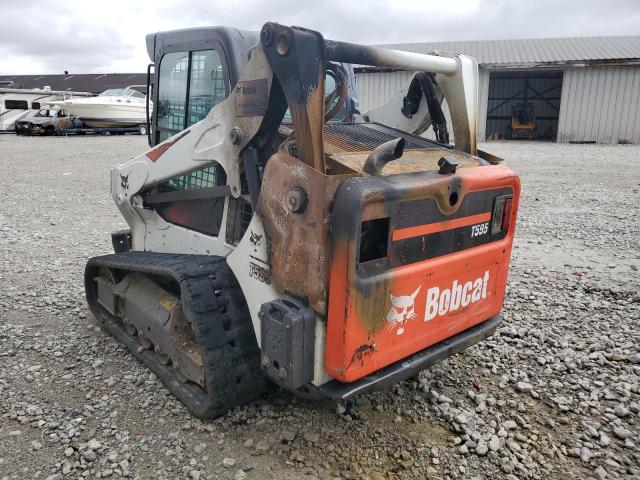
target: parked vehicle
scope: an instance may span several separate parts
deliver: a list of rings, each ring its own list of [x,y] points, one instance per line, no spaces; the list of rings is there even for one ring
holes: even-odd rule
[[[71,98],[86,97],[94,95],[94,94],[87,92],[55,91],[46,86],[42,89],[35,89],[31,90],[19,88],[0,88],[0,132],[10,133],[15,131],[16,122],[30,119],[36,115],[42,109],[44,105],[48,105],[53,101],[65,101]]]
[[[15,131],[17,135],[55,135],[62,129],[69,129],[82,128],[82,121],[72,116],[69,116],[65,110],[55,107],[41,109],[35,116],[28,119],[17,121],[15,125]]]
[[[131,229],[112,233],[115,254],[90,258],[84,273],[88,305],[100,323],[150,369],[197,416],[210,419],[262,396],[267,379],[302,396],[325,396],[342,400],[401,381],[491,335],[500,324],[520,190],[518,174],[477,148],[478,74],[477,61],[464,55],[439,53],[427,55],[325,40],[319,32],[267,22],[259,33],[214,26],[148,35],[148,51],[154,61],[153,93],[156,106],[152,116],[151,148],[110,171],[111,196]],[[345,63],[409,70],[410,80],[405,95],[363,115],[351,111],[338,122],[338,115],[352,104]],[[437,142],[419,136],[433,123]],[[441,105],[443,95],[452,115],[448,126]],[[449,128],[455,130],[455,147],[449,144]]]

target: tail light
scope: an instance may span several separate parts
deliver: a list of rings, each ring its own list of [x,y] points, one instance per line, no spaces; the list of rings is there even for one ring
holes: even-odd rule
[[[510,226],[511,214],[512,205],[513,197],[505,198],[505,202],[503,212],[503,216],[501,226],[502,231],[508,231]]]
[[[510,223],[512,203],[513,199],[511,195],[503,195],[495,198],[491,226],[491,235],[496,235],[506,231],[509,229]]]

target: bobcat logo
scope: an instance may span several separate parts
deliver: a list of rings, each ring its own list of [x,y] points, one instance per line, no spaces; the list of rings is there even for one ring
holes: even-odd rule
[[[122,189],[127,190],[129,186],[128,181],[129,175],[123,176],[125,175],[120,174],[121,184]]]
[[[255,252],[256,250],[257,252],[257,247],[261,245],[262,239],[263,234],[257,234],[252,231],[250,233],[250,241],[253,246]]]
[[[406,323],[410,320],[416,318],[414,306],[415,299],[421,289],[420,285],[411,295],[403,296],[395,296],[390,293],[390,298],[392,306],[387,315],[386,320],[388,324],[386,328],[388,331],[392,331],[397,327],[399,327],[396,332],[397,335],[403,335]]]

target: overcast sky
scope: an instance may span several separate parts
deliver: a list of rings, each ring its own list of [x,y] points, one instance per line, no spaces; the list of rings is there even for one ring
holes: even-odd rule
[[[267,20],[319,30],[327,38],[370,44],[429,41],[640,34],[640,0],[371,0],[311,0],[230,1],[198,0],[183,2],[173,0],[133,1],[109,0],[100,2],[87,0],[0,0],[0,74],[23,74],[84,73],[145,72],[148,61],[145,44],[145,34],[156,31],[208,25],[224,25],[257,31]]]

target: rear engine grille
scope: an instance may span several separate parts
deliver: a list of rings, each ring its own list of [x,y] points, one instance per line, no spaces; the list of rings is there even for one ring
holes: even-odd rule
[[[406,140],[405,150],[414,149],[442,149],[443,146],[432,141],[396,130],[377,123],[355,124],[327,123],[324,129],[324,141],[346,152],[366,152],[374,149],[385,142],[401,137]]]

